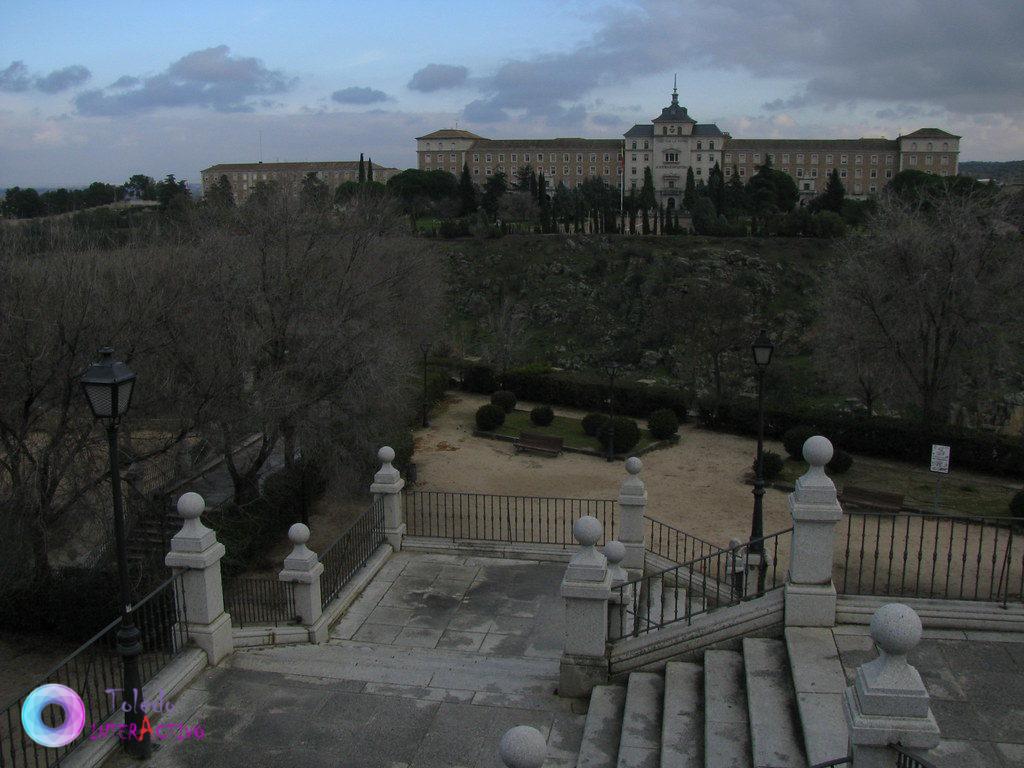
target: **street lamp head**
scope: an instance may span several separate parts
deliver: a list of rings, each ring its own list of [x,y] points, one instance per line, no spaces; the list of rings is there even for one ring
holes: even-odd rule
[[[764,368],[770,363],[774,348],[774,345],[767,335],[766,331],[762,329],[752,345],[752,349],[755,363],[758,367]]]
[[[90,365],[81,379],[81,386],[95,418],[100,419],[117,419],[125,414],[130,406],[136,375],[124,363],[113,360],[113,348],[105,347],[99,350],[100,360]]]

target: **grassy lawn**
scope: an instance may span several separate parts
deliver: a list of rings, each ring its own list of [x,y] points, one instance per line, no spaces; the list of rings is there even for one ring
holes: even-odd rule
[[[505,423],[493,432],[506,436],[517,437],[524,431],[548,436],[561,437],[565,446],[575,448],[597,450],[601,450],[601,446],[597,439],[586,435],[582,430],[581,420],[557,415],[551,424],[545,427],[538,426],[532,423],[528,412],[518,410],[506,414]],[[632,450],[644,448],[655,440],[646,429],[640,428],[640,440]]]
[[[932,511],[937,477],[925,468],[917,468],[903,463],[855,457],[854,464],[846,474],[832,476],[837,486],[850,485],[872,490],[903,494],[908,505]],[[1008,515],[1008,504],[1015,491],[995,479],[989,481],[974,475],[967,475],[954,471],[942,478],[941,495],[941,508],[942,512],[969,515]],[[791,483],[807,469],[805,463],[787,459],[779,479]]]

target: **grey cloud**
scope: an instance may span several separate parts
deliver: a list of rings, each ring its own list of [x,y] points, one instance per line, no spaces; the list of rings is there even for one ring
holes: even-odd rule
[[[504,62],[493,75],[473,81],[482,94],[463,112],[467,119],[472,115],[494,116],[517,111],[528,121],[562,119],[561,109],[607,84],[629,83],[638,73],[699,72],[703,70],[739,70],[737,77],[787,79],[798,84],[794,92],[769,100],[763,107],[773,111],[811,106],[827,108],[867,101],[968,113],[1024,113],[1024,90],[1020,86],[1024,63],[1024,2],[975,4],[914,0],[887,4],[821,3],[810,0],[763,0],[754,11],[748,0],[722,0],[714,5],[697,7],[672,0],[637,0],[631,9],[609,15],[591,39],[569,51]],[[682,102],[688,101],[686,75],[680,83]]]
[[[110,89],[125,89],[134,87],[140,84],[141,80],[136,77],[126,75],[121,77],[109,86]]]
[[[367,87],[353,86],[336,91],[331,94],[331,98],[336,102],[343,104],[353,104],[362,105],[378,103],[389,100],[388,95],[382,91]]]
[[[31,84],[31,80],[24,62],[20,61],[13,61],[7,68],[0,72],[0,91],[13,92],[20,92],[28,90]]]
[[[430,64],[414,73],[407,87],[412,90],[424,92],[432,92],[444,89],[455,88],[466,84],[468,76],[468,69],[464,66],[437,64]]]
[[[278,70],[269,70],[258,58],[232,56],[227,45],[191,52],[173,63],[162,73],[141,80],[127,76],[120,78],[110,89],[85,91],[76,96],[75,103],[79,113],[86,115],[105,116],[136,114],[159,108],[188,107],[208,108],[220,112],[248,112],[253,110],[252,100],[264,101],[266,96],[286,92],[297,81]]]
[[[591,116],[591,121],[596,125],[604,127],[625,127],[625,120],[619,116],[614,114],[605,114],[595,114]]]
[[[72,65],[67,67],[53,71],[46,76],[37,79],[35,85],[37,89],[46,93],[54,94],[82,84],[92,76],[90,70],[82,65]]]

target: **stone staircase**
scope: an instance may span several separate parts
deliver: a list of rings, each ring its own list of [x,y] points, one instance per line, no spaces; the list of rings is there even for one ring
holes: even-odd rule
[[[808,753],[817,761],[845,755],[844,735],[822,732],[823,722],[834,725],[835,699],[798,701],[796,678],[807,679],[806,663],[799,661],[795,670],[790,662],[790,653],[812,653],[811,664],[818,668],[822,660],[838,663],[830,633],[793,639],[742,638],[742,650],[705,650],[702,662],[669,661],[661,672],[633,671],[623,685],[598,686],[592,693],[576,768],[808,768]],[[805,707],[814,723],[805,735],[800,719]]]

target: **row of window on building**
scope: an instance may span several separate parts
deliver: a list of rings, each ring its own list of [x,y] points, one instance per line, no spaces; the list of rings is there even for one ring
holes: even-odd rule
[[[521,162],[526,163],[536,162],[541,163],[545,162],[545,153],[523,153]],[[547,162],[558,162],[558,153],[548,153]],[[518,153],[511,153],[508,158],[511,163],[520,162]],[[571,153],[562,153],[562,162],[569,162],[571,158]],[[444,163],[444,154],[436,154],[436,161],[439,165]],[[499,153],[496,158],[499,163],[505,163],[505,153]],[[485,153],[485,162],[493,162],[493,153]],[[590,153],[589,162],[597,162],[598,153]],[[611,159],[611,153],[603,153],[603,162],[608,163]],[[577,153],[575,157],[576,162],[583,162],[584,153]],[[480,162],[480,153],[473,153],[473,162]],[[457,158],[455,154],[450,154],[449,163],[455,163]],[[426,163],[430,163],[432,155],[428,154],[424,156]]]
[[[547,170],[548,179],[556,176],[557,166],[550,166]],[[494,174],[495,169],[489,165],[484,168],[484,176],[490,176]],[[562,175],[567,176],[571,175],[572,170],[571,166],[562,166]],[[589,166],[589,176],[598,176],[598,170],[596,166]],[[584,176],[584,166],[576,166],[576,176]],[[603,176],[611,176],[611,170],[609,166],[603,166]],[[498,165],[496,171],[502,173],[507,173],[505,165]],[[481,171],[480,167],[474,167],[471,172],[475,176],[479,176]],[[545,169],[541,167],[536,169],[539,173],[544,173]],[[621,168],[617,168],[617,175],[621,177],[622,173]],[[513,168],[513,172],[519,169]]]
[[[641,149],[646,150],[650,149],[650,142],[646,140],[639,142],[635,140],[631,142],[631,149],[636,150]],[[715,150],[716,143],[713,139],[707,142],[707,150]],[[704,149],[704,141],[696,141],[696,150],[700,151]],[[642,147],[638,146],[642,142]]]

